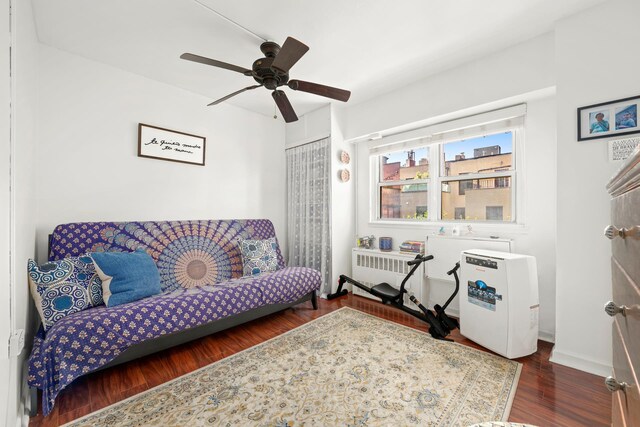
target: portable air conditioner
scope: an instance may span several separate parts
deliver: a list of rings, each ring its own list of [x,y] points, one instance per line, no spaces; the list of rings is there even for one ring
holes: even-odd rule
[[[537,351],[539,301],[536,260],[531,256],[477,249],[461,252],[460,313],[460,334],[496,353],[511,359],[526,356]]]

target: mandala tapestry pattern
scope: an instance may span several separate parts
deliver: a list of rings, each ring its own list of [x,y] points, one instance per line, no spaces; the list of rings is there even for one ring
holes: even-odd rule
[[[97,222],[74,223],[57,226],[52,236],[49,260],[57,260],[70,256],[78,256],[87,252],[118,251],[130,252],[139,249],[144,249],[155,261],[161,277],[161,287],[164,292],[185,288],[214,284],[243,276],[243,265],[238,240],[275,238],[273,224],[267,220],[212,220],[205,221]],[[278,248],[276,253],[277,267],[282,268],[286,265]]]
[[[347,308],[343,308],[266,342],[68,424],[74,427],[102,425],[133,426],[148,425],[181,426],[219,425],[294,426],[398,426],[402,425],[431,426],[466,426],[491,420],[507,420],[522,365],[515,362],[458,344],[434,340],[425,333],[390,322]]]

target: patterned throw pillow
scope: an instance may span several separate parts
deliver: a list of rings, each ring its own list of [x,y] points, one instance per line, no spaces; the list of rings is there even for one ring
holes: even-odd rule
[[[274,237],[263,240],[241,240],[240,244],[243,266],[243,272],[244,276],[251,276],[260,274],[266,272],[278,271],[278,245]]]
[[[70,314],[95,306],[103,304],[102,289],[102,283],[95,270],[91,257],[87,256],[65,258],[61,260],[49,262],[39,266],[33,259],[28,259],[28,278],[31,293],[40,316],[45,330],[49,329],[57,321]]]

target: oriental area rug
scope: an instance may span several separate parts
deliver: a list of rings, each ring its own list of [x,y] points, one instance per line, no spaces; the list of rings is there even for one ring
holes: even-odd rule
[[[246,425],[287,427],[300,426],[400,426],[409,425],[432,426],[467,426],[482,422],[507,420],[521,370],[521,364],[455,343],[434,340],[428,334],[348,308],[342,308],[265,342],[67,424],[71,426],[155,426]]]

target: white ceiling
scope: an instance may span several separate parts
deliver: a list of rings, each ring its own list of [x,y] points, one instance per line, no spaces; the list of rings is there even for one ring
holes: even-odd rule
[[[289,35],[310,46],[310,50],[290,71],[291,78],[309,81],[352,90],[351,104],[358,103],[417,81],[429,75],[491,53],[552,30],[555,21],[602,2],[604,0],[398,0],[394,2],[379,0],[325,0],[317,1],[283,0],[262,1],[252,0],[198,0],[204,4],[262,37],[282,44]],[[261,40],[226,21],[194,0],[32,0],[38,37],[42,43],[200,94],[214,100],[254,83],[253,79],[234,72],[178,59],[181,53],[190,52],[250,69],[253,61],[262,56],[259,49]],[[274,115],[274,102],[265,88],[258,89],[241,94],[225,102],[267,115]],[[299,116],[328,103],[329,99],[286,89],[287,94]]]

